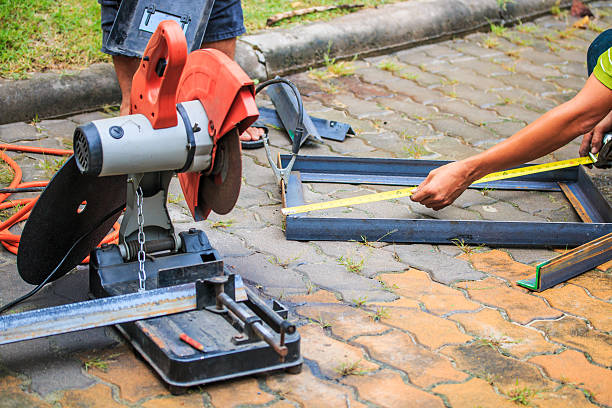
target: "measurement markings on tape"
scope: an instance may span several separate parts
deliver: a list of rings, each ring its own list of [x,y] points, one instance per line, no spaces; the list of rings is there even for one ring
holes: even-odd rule
[[[360,196],[341,199],[292,207],[282,208],[281,213],[285,215],[335,208],[400,198],[410,196],[417,187],[409,187],[385,192],[369,194]],[[549,171],[557,170],[574,166],[592,164],[593,162],[590,157],[579,157],[581,158],[571,159],[549,163],[530,166],[513,169],[492,173],[474,182],[473,184],[483,183],[512,178]]]

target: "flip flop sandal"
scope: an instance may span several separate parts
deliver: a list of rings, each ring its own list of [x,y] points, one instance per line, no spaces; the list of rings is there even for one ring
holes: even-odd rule
[[[263,137],[259,137],[261,138],[259,140],[241,141],[242,150],[243,149],[253,149],[260,148],[264,146]],[[257,123],[252,124],[251,127],[259,128],[264,130],[264,135],[268,136],[268,127],[260,123],[255,122]]]

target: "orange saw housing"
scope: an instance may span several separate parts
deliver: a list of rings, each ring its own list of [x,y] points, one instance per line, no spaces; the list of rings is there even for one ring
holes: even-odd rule
[[[177,126],[176,103],[199,100],[205,110],[209,120],[207,127],[213,142],[211,163],[215,163],[215,155],[219,140],[235,128],[241,135],[258,117],[259,113],[254,100],[254,84],[237,63],[220,51],[212,49],[197,50],[187,55],[187,42],[179,24],[171,20],[161,22],[147,45],[140,65],[133,78],[131,96],[131,114],[144,114],[155,129]],[[179,173],[179,178],[185,199],[195,220],[205,220],[212,209],[198,203],[202,173]],[[212,172],[212,166],[206,173]]]

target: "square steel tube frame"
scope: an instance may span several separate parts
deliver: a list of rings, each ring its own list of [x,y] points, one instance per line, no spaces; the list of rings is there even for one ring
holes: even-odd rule
[[[489,188],[511,190],[563,191],[558,183],[564,183],[575,198],[571,202],[579,213],[586,214],[592,222],[541,222],[417,219],[306,217],[304,213],[286,216],[286,239],[303,241],[318,240],[343,241],[360,240],[409,243],[449,244],[454,239],[460,239],[469,244],[485,244],[495,246],[554,247],[577,246],[612,232],[612,209],[588,176],[583,167],[579,166],[476,185],[470,188]],[[431,170],[450,162],[442,161],[322,156],[298,156],[283,198],[286,206],[291,207],[305,204],[302,191],[302,182],[316,182],[346,184],[374,184],[404,186],[418,185]],[[292,156],[280,155],[281,165],[286,166]]]

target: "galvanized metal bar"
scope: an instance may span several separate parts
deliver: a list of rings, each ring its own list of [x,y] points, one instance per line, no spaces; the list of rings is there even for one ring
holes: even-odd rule
[[[449,220],[411,219],[384,219],[322,218],[286,216],[286,239],[303,241],[314,240],[348,241],[352,240],[359,241],[363,240],[402,243],[418,243],[449,244],[454,239],[460,239],[469,244],[486,244],[496,246],[563,246],[577,246],[602,235],[612,232],[612,224],[604,223],[591,223],[538,222]]]
[[[13,314],[0,317],[0,345],[15,342],[82,330],[172,314],[196,309],[196,300],[195,283],[190,283],[182,285],[104,298]]]
[[[545,290],[594,268],[612,259],[612,234],[608,234],[604,236],[589,242],[541,264],[537,268],[536,275],[528,279],[517,281],[517,284],[532,290],[541,291]]]

